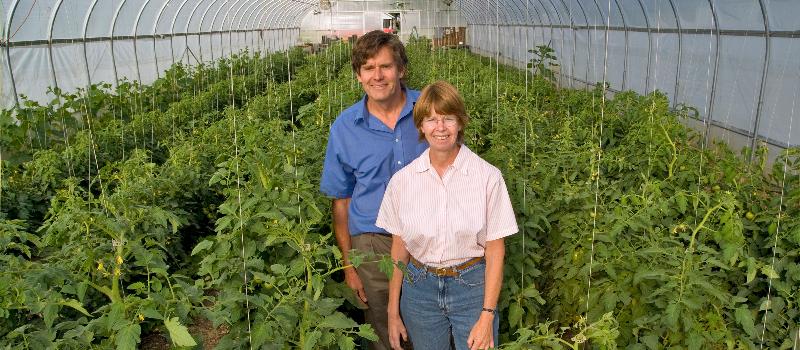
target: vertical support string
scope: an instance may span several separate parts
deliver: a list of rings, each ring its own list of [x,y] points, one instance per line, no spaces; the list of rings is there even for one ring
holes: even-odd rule
[[[772,253],[770,266],[770,270],[774,271],[779,238],[783,216],[783,206],[785,194],[788,165],[789,158],[788,154],[784,157],[783,162],[780,196],[777,216],[776,221],[776,231],[774,237],[772,248]],[[771,308],[771,296],[773,281],[773,277],[768,276],[768,286],[766,306],[762,320],[763,325],[760,340],[759,348],[764,349],[764,339],[766,332],[766,325],[769,311]],[[789,119],[788,132],[786,146],[785,150],[788,152],[791,146],[793,121],[795,117],[795,109],[798,96],[798,90],[794,88],[794,96],[792,103],[791,113]],[[796,350],[798,339],[800,336],[800,330],[798,330],[798,336],[794,340],[794,347]],[[750,151],[755,153],[754,149]],[[781,76],[784,75],[782,71]]]
[[[243,223],[242,197],[241,188],[240,155],[238,144],[238,137],[237,112],[233,111],[234,147],[235,147],[237,196],[238,207],[239,225],[242,264],[243,272],[243,286],[245,297],[245,303],[247,322],[248,345],[251,350],[252,348],[251,319],[249,301],[248,279],[247,260],[245,249],[245,243]],[[234,78],[233,61],[229,60],[229,68],[231,105],[232,109],[235,109],[234,86]]]
[[[589,316],[592,277],[594,260],[596,235],[597,229],[597,216],[599,204],[599,182],[601,175],[602,148],[603,146],[602,139],[604,123],[607,86],[608,47],[609,37],[610,18],[611,0],[608,0],[608,6],[605,36],[604,41],[604,53],[601,100],[598,146],[596,153],[596,166],[592,166],[592,172],[598,174],[595,178],[595,198],[593,207],[591,245],[587,281],[586,304],[586,312],[585,319],[588,320]]]

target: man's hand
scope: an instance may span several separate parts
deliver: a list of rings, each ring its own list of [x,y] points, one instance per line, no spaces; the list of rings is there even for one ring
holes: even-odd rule
[[[362,282],[356,271],[354,267],[349,267],[344,270],[345,274],[345,281],[348,286],[353,290],[358,297],[363,303],[368,304],[367,298]]]
[[[398,315],[388,315],[388,321],[389,335],[390,345],[393,350],[403,350],[401,343],[401,337],[403,341],[408,341],[408,338],[405,326],[400,316]]]
[[[493,336],[493,324],[494,314],[483,312],[481,312],[481,316],[471,330],[467,340],[467,344],[470,350],[474,350],[494,348],[495,346]]]

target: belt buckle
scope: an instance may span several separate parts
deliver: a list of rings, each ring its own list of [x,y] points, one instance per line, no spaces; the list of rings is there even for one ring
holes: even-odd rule
[[[440,276],[446,276],[448,271],[447,268],[442,267],[439,267],[435,268],[435,273]]]

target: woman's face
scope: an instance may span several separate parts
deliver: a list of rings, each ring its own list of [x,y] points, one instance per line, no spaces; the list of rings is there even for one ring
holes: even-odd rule
[[[457,140],[458,134],[461,129],[458,117],[451,115],[440,115],[432,108],[429,116],[422,120],[421,127],[423,133],[432,151],[443,152],[451,151],[457,149]]]

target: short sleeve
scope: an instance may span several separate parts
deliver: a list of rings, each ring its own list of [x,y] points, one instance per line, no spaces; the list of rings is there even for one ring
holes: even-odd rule
[[[401,227],[396,202],[395,181],[390,180],[382,200],[377,217],[375,225],[387,231],[388,233],[396,235],[401,235]]]
[[[326,149],[320,185],[320,191],[330,197],[339,198],[351,198],[356,182],[354,173],[352,168],[347,165],[343,160],[346,159],[346,151],[341,142],[337,139],[335,130],[336,124],[331,129]]]
[[[514,213],[506,185],[502,176],[498,171],[497,176],[492,178],[487,196],[487,241],[496,240],[513,234],[519,231]]]

